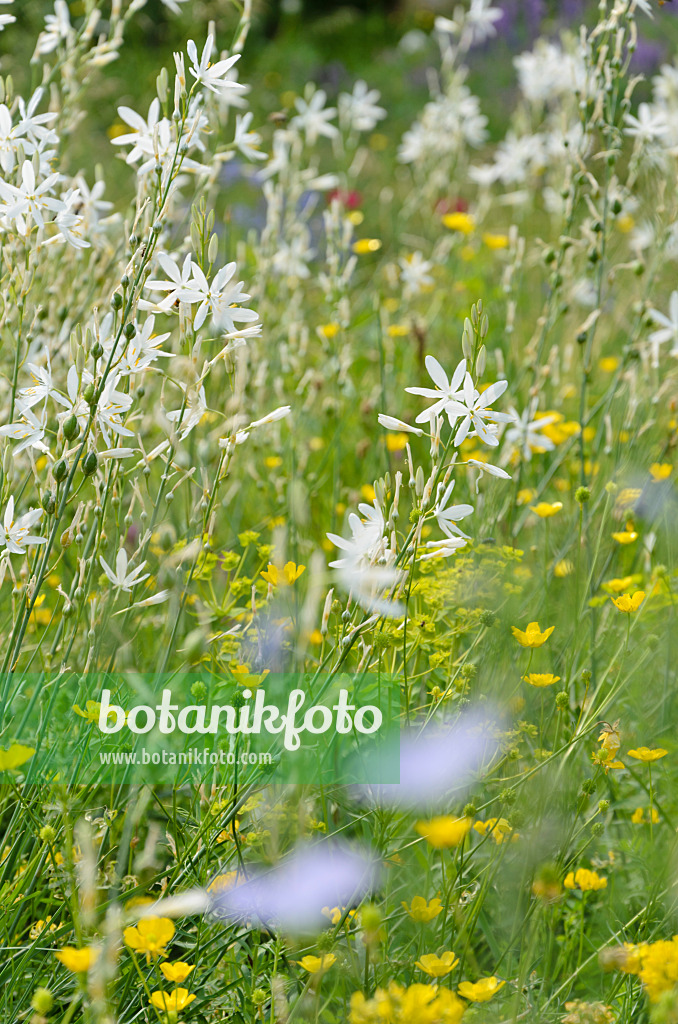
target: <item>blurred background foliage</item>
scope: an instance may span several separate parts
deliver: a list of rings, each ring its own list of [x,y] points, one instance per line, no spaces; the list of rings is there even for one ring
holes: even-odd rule
[[[381,160],[393,163],[399,127],[404,132],[427,99],[430,69],[437,64],[438,50],[430,34],[436,15],[453,16],[456,4],[445,0],[354,0],[349,5],[341,0],[255,0],[253,27],[240,66],[240,80],[252,85],[248,99],[257,125],[265,125],[278,112],[290,109],[309,80],[326,89],[330,99],[361,77],[380,90],[393,128],[383,140]],[[76,145],[68,147],[86,171],[99,162],[105,163],[110,197],[117,200],[128,194],[132,172],[125,167],[120,154],[112,155],[109,139],[118,120],[116,109],[122,103],[144,113],[155,94],[155,79],[162,65],[173,69],[172,51],[184,48],[186,39],[201,33],[206,22],[214,21],[219,48],[228,49],[238,21],[240,7],[232,0],[190,0],[176,16],[159,0],[150,0],[128,28],[123,56],[87,82],[88,121]],[[516,78],[512,62],[514,55],[532,46],[536,37],[557,38],[563,30],[576,31],[579,24],[595,22],[598,0],[497,0],[504,12],[497,35],[471,53],[469,86],[481,99],[494,142],[504,134],[507,117],[516,100]],[[53,6],[52,0],[17,0],[12,9],[18,20],[0,36],[0,55],[3,73],[12,75],[18,92],[24,93],[41,82],[42,66],[31,61],[35,39]],[[650,77],[665,61],[673,62],[678,48],[678,4],[665,3],[652,19],[640,18],[642,33],[634,59],[634,69]],[[83,0],[73,0],[68,4],[73,20],[84,14]],[[647,84],[635,93],[641,100],[649,89]]]

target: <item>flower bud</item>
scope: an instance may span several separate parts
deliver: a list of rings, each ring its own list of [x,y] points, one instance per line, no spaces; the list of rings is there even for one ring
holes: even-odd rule
[[[92,476],[96,471],[98,467],[98,459],[97,454],[93,451],[89,451],[84,457],[81,464],[83,474],[87,477]]]
[[[47,1014],[52,1010],[54,1001],[52,994],[49,989],[42,987],[38,987],[34,992],[31,1001],[31,1007],[38,1013],[43,1015]]]
[[[79,434],[79,426],[77,418],[74,414],[70,414],[63,423],[63,429],[64,437],[69,441],[74,439]]]

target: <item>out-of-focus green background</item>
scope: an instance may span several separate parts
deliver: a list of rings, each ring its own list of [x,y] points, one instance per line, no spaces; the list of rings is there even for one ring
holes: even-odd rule
[[[253,25],[240,67],[240,80],[252,85],[248,100],[265,137],[273,130],[270,115],[293,106],[294,97],[311,80],[326,89],[330,99],[361,77],[380,90],[392,122],[406,128],[428,97],[427,69],[436,65],[437,46],[430,32],[436,15],[453,16],[456,4],[434,0],[355,0],[350,5],[332,0],[255,0]],[[115,132],[118,105],[126,104],[144,114],[155,93],[155,79],[162,66],[173,71],[173,50],[185,48],[186,39],[194,37],[201,46],[209,20],[215,22],[219,48],[229,48],[240,13],[233,0],[188,0],[176,16],[158,0],[150,0],[129,26],[121,59],[98,71],[85,84],[88,119],[69,146],[70,156],[86,170],[103,161],[112,199],[127,195],[132,175],[110,145],[110,135]],[[507,114],[515,100],[516,77],[511,58],[531,45],[537,37],[557,37],[563,29],[575,31],[580,23],[595,19],[598,0],[496,0],[504,12],[495,37],[472,51],[470,86],[480,96],[494,139],[503,135]],[[12,10],[18,21],[0,34],[0,71],[13,77],[17,91],[25,94],[42,80],[41,63],[30,63],[37,36],[54,7],[50,0],[15,0]],[[678,2],[657,6],[654,20],[640,16],[641,35],[634,59],[635,69],[649,76],[665,62],[673,62],[678,52]],[[74,0],[68,5],[74,22],[84,13],[83,0]],[[391,130],[384,160],[394,157],[398,133]]]

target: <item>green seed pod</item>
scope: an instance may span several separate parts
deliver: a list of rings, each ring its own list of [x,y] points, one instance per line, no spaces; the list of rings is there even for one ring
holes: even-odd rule
[[[118,310],[122,307],[123,303],[122,296],[117,292],[112,295],[111,301],[111,305],[114,310]]]
[[[57,483],[62,481],[66,477],[68,470],[68,465],[64,459],[60,459],[55,465],[53,469],[53,475]]]
[[[94,401],[96,392],[94,385],[91,381],[85,388],[83,392],[83,397],[87,404],[91,406]]]

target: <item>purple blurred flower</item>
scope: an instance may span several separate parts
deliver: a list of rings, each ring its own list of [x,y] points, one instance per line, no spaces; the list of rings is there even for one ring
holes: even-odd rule
[[[346,845],[326,840],[316,845],[297,848],[294,853],[273,868],[213,897],[213,910],[220,916],[242,921],[254,919],[266,927],[278,928],[286,932],[301,934],[320,930],[327,925],[327,919],[322,914],[323,907],[350,906],[357,904],[376,882],[377,864],[371,857]]]
[[[359,794],[380,804],[401,805],[420,808],[423,804],[435,804],[448,799],[452,793],[456,797],[473,782],[474,778],[484,764],[488,764],[497,750],[497,724],[490,714],[474,711],[462,716],[456,724],[451,726],[431,726],[402,733],[400,741],[400,783],[357,787]]]

